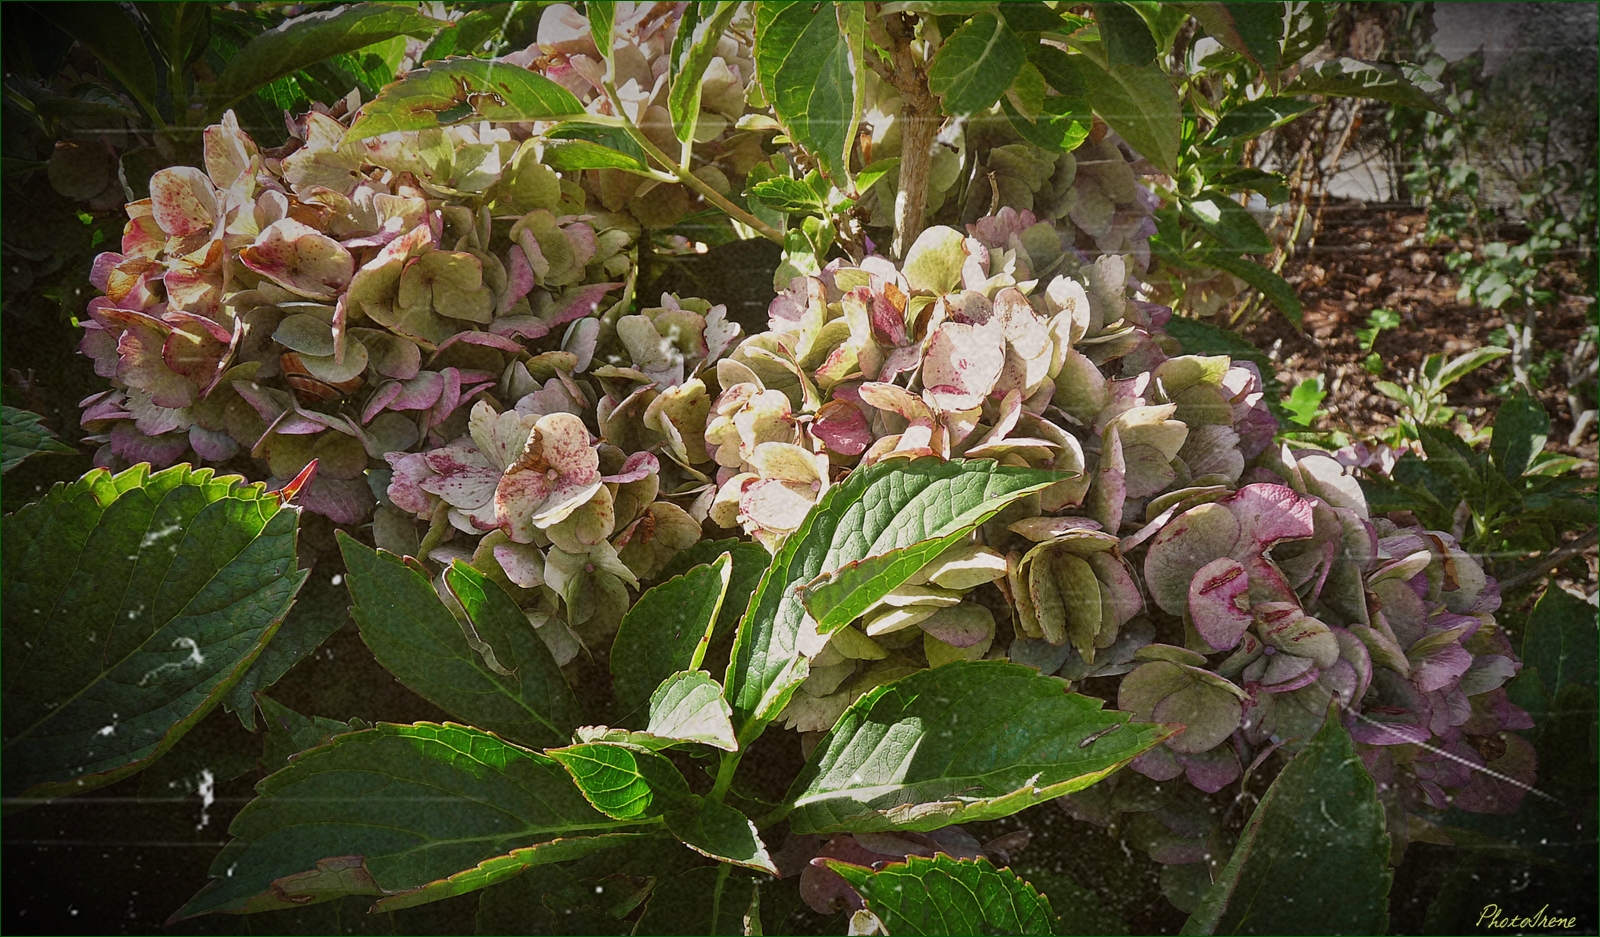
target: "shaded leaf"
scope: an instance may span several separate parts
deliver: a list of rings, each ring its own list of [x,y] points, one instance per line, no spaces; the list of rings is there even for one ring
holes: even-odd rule
[[[1153,63],[1142,67],[1123,65],[1109,66],[1102,75],[1088,81],[1087,97],[1095,112],[1133,148],[1160,169],[1170,174],[1176,172],[1181,125],[1181,116],[1177,94],[1167,76]],[[1093,61],[1086,56],[1067,56],[1068,60]]]
[[[1553,699],[1564,687],[1573,685],[1594,686],[1596,677],[1596,662],[1600,655],[1597,645],[1596,612],[1594,606],[1572,596],[1553,582],[1548,586],[1530,614],[1522,634],[1521,656],[1527,668],[1535,668],[1548,696]]]
[[[1274,247],[1252,215],[1232,199],[1219,192],[1205,192],[1199,198],[1182,200],[1183,212],[1231,250],[1246,253],[1267,253]]]
[[[136,101],[148,110],[154,107],[157,85],[154,65],[145,47],[141,32],[124,12],[119,4],[108,2],[87,2],[68,4],[41,4],[30,7],[72,37],[118,81],[131,92]]]
[[[965,115],[985,110],[994,105],[1012,84],[1027,59],[1027,52],[1018,36],[996,14],[984,12],[977,15],[950,35],[939,49],[928,69],[928,89],[940,96],[942,112],[952,115]]]
[[[331,564],[320,563],[310,571],[296,603],[262,652],[224,699],[224,708],[238,715],[245,728],[255,731],[255,705],[253,694],[272,686],[296,664],[308,657],[349,619],[347,591],[343,584],[343,577],[326,568]]]
[[[700,566],[645,591],[624,616],[613,643],[610,660],[618,722],[625,725],[644,721],[638,718],[658,686],[675,672],[697,669],[704,656],[729,583],[732,557],[725,553],[710,564]]]
[[[653,889],[634,933],[638,935],[679,935],[686,934],[743,936],[762,933],[757,882],[747,877],[731,875],[728,865],[694,868],[662,881]]]
[[[848,39],[841,29],[832,3],[762,1],[755,6],[755,59],[757,76],[766,98],[788,135],[814,155],[825,174],[842,184],[846,174],[845,156],[853,142],[848,133],[856,107],[854,69],[861,64],[851,62]]]
[[[535,865],[566,860],[633,839],[600,835],[621,832],[621,826],[592,809],[554,760],[503,741],[487,732],[461,726],[422,723],[386,726],[336,737],[325,746],[307,752],[257,786],[258,795],[229,826],[233,839],[212,862],[212,881],[173,917],[177,920],[211,912],[245,913],[306,905],[351,894],[390,898],[385,910],[433,900],[493,884]]]
[[[799,833],[904,829],[931,830],[952,824],[1005,817],[1039,802],[1086,788],[1174,733],[1174,728],[1129,722],[1128,713],[1102,710],[1102,700],[1066,692],[1065,683],[1029,667],[1002,661],[960,661],[917,673],[869,692],[850,706],[814,752],[789,791],[791,829]]]
[[[222,698],[253,661],[285,616],[306,575],[295,564],[296,509],[283,507],[263,486],[181,465],[153,474],[145,463],[116,475],[97,469],[9,517],[4,525],[4,789],[7,796],[60,796],[99,787],[133,773],[165,752]]]
[[[939,852],[931,858],[908,854],[904,862],[889,863],[880,869],[871,869],[835,860],[827,860],[828,867],[849,882],[892,935],[962,935],[994,933],[1028,935],[1050,935],[1055,914],[1047,897],[1009,870],[996,868],[986,858],[956,859]]]
[[[76,450],[60,441],[56,434],[43,423],[43,417],[30,411],[3,406],[3,421],[0,425],[0,473],[8,472],[31,456],[42,454],[76,454]]]
[[[1301,71],[1280,93],[1287,95],[1313,93],[1330,96],[1372,99],[1400,105],[1430,110],[1448,116],[1448,111],[1392,67],[1342,57],[1317,63]]]
[[[828,570],[927,540],[940,538],[963,523],[960,516],[986,501],[1056,476],[1034,470],[1005,467],[989,460],[941,460],[929,458],[912,462],[888,461],[855,472],[827,492],[798,529],[788,537],[763,576],[739,627],[724,684],[735,714],[735,725],[742,743],[752,741],[784,707],[810,668],[799,645],[808,615],[795,588]]]
[[[1111,66],[1122,65],[1141,66],[1151,63],[1157,54],[1156,42],[1144,18],[1129,5],[1119,2],[1095,2],[1093,6],[1101,39],[1105,45],[1108,62]]]
[[[1519,390],[1511,399],[1501,404],[1494,419],[1489,451],[1496,465],[1508,481],[1517,484],[1536,455],[1543,451],[1550,431],[1549,418],[1541,403]]]
[[[1321,730],[1278,776],[1252,814],[1227,865],[1183,928],[1183,934],[1275,934],[1303,932],[1310,920],[1324,933],[1374,934],[1387,932],[1389,890],[1393,874],[1388,867],[1389,839],[1374,782],[1366,772],[1334,706]]]
[[[334,736],[372,728],[357,718],[346,722],[320,716],[304,716],[259,693],[253,701],[259,705],[265,726],[265,734],[260,753],[260,764],[265,774],[271,774],[288,765],[293,756],[326,743]]]
[[[1282,97],[1264,97],[1256,100],[1244,102],[1224,113],[1205,139],[1205,146],[1228,147],[1252,138],[1267,130],[1284,125],[1317,106],[1315,102],[1300,98]]]
[[[426,37],[446,23],[420,13],[413,5],[383,3],[361,3],[305,14],[288,20],[256,36],[231,56],[210,92],[210,111],[216,116],[242,98],[273,81],[337,55],[354,51],[400,36]]]
[[[1267,267],[1245,258],[1213,253],[1203,258],[1206,264],[1232,274],[1258,290],[1298,328],[1303,325],[1303,308],[1296,292],[1283,278]]]
[[[567,119],[583,116],[584,110],[577,98],[553,81],[520,66],[479,59],[453,57],[410,72],[381,91],[376,99],[366,104],[346,135],[347,140],[360,140],[395,131],[427,129],[463,120],[484,120],[506,122]]]
[[[541,706],[548,706],[551,691],[537,679],[499,674],[473,649],[461,624],[441,601],[428,580],[393,554],[370,549],[341,531],[338,535],[345,561],[355,617],[363,639],[379,663],[409,688],[454,716],[512,740],[540,745],[565,743],[574,727]]]
[[[703,540],[674,556],[657,576],[661,580],[684,573],[695,566],[712,562],[723,553],[730,553],[733,565],[727,590],[713,635],[714,639],[732,632],[744,615],[751,596],[773,557],[761,545],[752,542],[729,538],[715,541]]]
[[[667,827],[673,834],[693,850],[711,858],[775,875],[777,871],[752,821],[734,807],[717,801],[691,795],[683,804],[668,810],[664,816]]]
[[[1266,74],[1269,84],[1276,84],[1279,65],[1284,14],[1283,5],[1278,3],[1224,2],[1196,2],[1183,4],[1183,8],[1200,22],[1208,35],[1254,62]]]

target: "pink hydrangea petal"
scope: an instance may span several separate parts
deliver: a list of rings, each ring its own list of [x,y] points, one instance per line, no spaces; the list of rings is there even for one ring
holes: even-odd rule
[[[533,271],[528,261],[527,256],[520,245],[513,245],[509,252],[509,268],[507,272],[507,287],[498,307],[498,312],[503,315],[532,290],[536,283]]]
[[[978,406],[989,395],[1001,373],[1006,359],[1002,336],[997,329],[947,322],[938,328],[928,342],[922,369],[922,380],[928,394],[941,410],[964,410]]]
[[[486,463],[476,450],[453,447],[433,450],[426,454],[427,465],[435,474],[421,483],[422,489],[439,496],[452,506],[469,510],[481,507],[494,496],[500,473]]]
[[[836,399],[823,406],[815,416],[810,428],[812,435],[823,442],[830,451],[847,456],[859,455],[872,443],[873,437],[870,425],[866,418],[856,406],[844,400]]]
[[[551,491],[550,481],[543,472],[528,470],[508,472],[500,478],[493,494],[496,520],[516,542],[527,543],[532,541],[534,528],[533,515],[546,501]]]
[[[608,293],[623,286],[623,283],[602,283],[585,285],[568,291],[549,314],[545,316],[545,320],[550,328],[595,314]]]
[[[798,528],[812,507],[811,491],[800,489],[779,479],[762,479],[754,482],[745,488],[740,499],[740,513],[764,529],[780,532],[792,531]]]
[[[501,544],[492,548],[495,558],[510,580],[516,585],[522,588],[534,588],[544,583],[544,558],[534,546],[520,544]]]
[[[1253,620],[1249,610],[1249,576],[1241,564],[1229,557],[1221,557],[1200,568],[1195,574],[1189,586],[1188,607],[1195,627],[1200,636],[1216,651],[1231,649],[1236,645]]]
[[[602,481],[609,483],[623,484],[639,481],[651,475],[659,472],[659,461],[654,455],[648,452],[636,452],[629,456],[617,474],[602,477]]]
[[[151,201],[154,220],[168,236],[182,237],[211,230],[215,222],[217,207],[215,192],[210,181],[202,171],[194,167],[178,166],[159,170],[150,180]]]

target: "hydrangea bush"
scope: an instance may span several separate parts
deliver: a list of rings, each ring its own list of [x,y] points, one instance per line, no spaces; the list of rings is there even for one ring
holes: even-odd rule
[[[1219,805],[1273,754],[1354,745],[1399,844],[1413,812],[1514,810],[1534,776],[1533,748],[1511,731],[1531,724],[1502,688],[1521,666],[1496,621],[1497,585],[1451,536],[1371,515],[1356,479],[1332,457],[1281,445],[1256,364],[1183,351],[1146,284],[1164,170],[1058,84],[1053,67],[1094,68],[1093,49],[1048,44],[964,121],[954,119],[922,154],[929,91],[952,114],[968,70],[1000,67],[969,48],[1071,27],[1070,13],[1036,29],[986,10],[948,22],[883,10],[868,28],[847,5],[589,5],[591,20],[561,4],[544,11],[537,46],[499,61],[433,62],[365,105],[354,98],[295,117],[288,146],[261,150],[230,114],[204,132],[204,167],[163,168],[129,212],[120,250],[99,256],[82,349],[112,388],[83,402],[102,466],[205,464],[242,472],[340,526],[357,621],[381,663],[472,728],[418,724],[340,735],[267,780],[219,861],[278,871],[210,887],[187,912],[261,910],[358,893],[404,908],[665,829],[702,856],[789,877],[816,911],[860,911],[862,929],[899,920],[852,868],[942,854],[918,875],[998,875],[1027,836],[981,844],[959,826],[1055,797],[1072,816],[1107,825],[1125,812],[1150,856],[1228,894]],[[408,744],[489,759],[511,784],[559,798],[522,816],[532,830],[608,830],[572,839],[513,838],[446,867],[401,868],[366,841],[324,855],[263,845],[292,824],[293,791],[368,760],[424,784],[398,753]],[[853,742],[956,691],[994,694],[993,707],[1038,701],[1050,766],[976,794],[952,793],[956,769],[917,789],[842,795],[871,768]],[[723,307],[692,296],[640,294],[640,241],[708,208],[786,245],[765,330],[747,335]],[[810,759],[788,800],[756,811],[726,803],[746,747],[775,721]],[[839,63],[783,54],[807,41],[855,58],[856,133],[837,141],[793,102]],[[571,681],[594,659],[617,681],[613,726],[580,726]],[[891,55],[932,60],[928,85],[905,89],[859,64],[861,35]],[[660,753],[674,746],[711,759],[709,791]],[[459,648],[466,671],[423,662],[429,645]],[[928,225],[903,205],[911,184],[922,185]],[[775,822],[791,830],[781,851],[762,842]],[[510,693],[512,713],[472,698]]]

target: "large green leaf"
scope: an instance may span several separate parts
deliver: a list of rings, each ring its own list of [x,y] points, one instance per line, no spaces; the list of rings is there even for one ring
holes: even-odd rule
[[[462,726],[419,723],[415,725],[386,725],[333,738],[328,744],[304,753],[257,786],[258,796],[239,813],[228,830],[234,838],[212,862],[212,881],[173,917],[179,919],[215,912],[245,913],[306,905],[347,895],[385,897],[388,910],[489,886],[535,865],[563,861],[632,841],[621,824],[593,810],[554,760],[510,744],[486,732]]]
[[[3,732],[5,795],[50,797],[92,789],[132,774],[168,750],[229,691],[281,623],[306,576],[295,565],[296,509],[286,508],[260,485],[181,464],[153,475],[143,463],[115,476],[98,469],[8,517],[4,525]]]
[[[652,889],[644,912],[632,933],[636,935],[725,935],[735,937],[763,933],[759,904],[759,892],[757,882],[749,877],[731,875],[731,868],[725,865],[694,868],[660,882]]]
[[[232,56],[211,90],[210,110],[217,115],[242,98],[273,81],[340,54],[354,51],[399,36],[427,37],[447,23],[421,14],[415,6],[396,3],[362,3],[303,14],[258,35]]]
[[[649,175],[646,157],[640,145],[620,129],[574,123],[563,126],[547,135],[543,162],[552,168],[563,171],[589,169],[614,168],[641,175]]]
[[[1027,51],[1020,39],[1006,24],[1005,20],[992,13],[979,13],[949,36],[936,54],[928,70],[929,89],[941,97],[941,109],[948,115],[966,115],[985,110],[994,105],[1012,84],[1027,59]]]
[[[966,935],[992,933],[1024,935],[1049,935],[1055,915],[1046,896],[1007,869],[997,869],[985,858],[958,860],[940,852],[931,858],[913,855],[877,870],[829,859],[827,865],[853,887],[891,935]]]
[[[1253,101],[1246,101],[1231,109],[1220,118],[1205,140],[1206,146],[1225,147],[1250,139],[1267,130],[1284,125],[1317,106],[1314,101],[1291,97],[1264,97]]]
[[[1039,802],[1086,788],[1174,733],[1176,728],[1130,722],[1128,713],[1104,710],[1100,699],[1068,693],[1062,680],[1042,675],[1034,668],[1002,661],[962,661],[919,672],[867,693],[849,707],[809,759],[789,792],[791,830],[800,833],[905,829],[931,830],[952,824],[1005,817]]]
[[[43,423],[43,417],[30,411],[4,406],[0,426],[0,474],[8,472],[31,456],[50,453],[75,454],[76,450],[60,441],[54,432]]]
[[[141,2],[136,5],[146,21],[148,30],[156,47],[171,68],[180,69],[204,55],[209,40],[211,7],[209,3],[187,0],[187,2]]]
[[[1600,650],[1597,646],[1596,612],[1594,606],[1574,597],[1552,582],[1537,602],[1523,630],[1521,656],[1527,667],[1536,669],[1548,696],[1553,700],[1564,686],[1575,685],[1594,686],[1596,676],[1596,663]]]
[[[1004,466],[989,460],[940,460],[929,458],[907,463],[893,459],[850,474],[845,481],[829,490],[796,531],[788,537],[763,576],[738,630],[725,682],[741,744],[748,744],[776,717],[808,674],[810,664],[800,647],[803,630],[809,630],[808,616],[795,587],[856,561],[943,536],[962,525],[962,516],[986,501],[1057,478],[1056,474]]]
[[[568,90],[537,73],[515,65],[481,59],[453,57],[412,71],[383,89],[374,101],[366,104],[346,135],[346,140],[360,140],[395,131],[421,130],[469,119],[505,122],[570,119],[584,116],[582,104]]]
[[[575,719],[550,702],[561,695],[543,682],[544,671],[535,663],[509,675],[498,672],[471,645],[464,625],[445,607],[427,578],[393,554],[368,548],[341,531],[338,536],[345,561],[354,615],[363,638],[379,663],[396,676],[400,682],[456,717],[512,740],[536,745],[561,744],[568,740]],[[537,652],[529,646],[513,655],[531,661]],[[530,645],[539,639],[529,629]]]
[[[681,60],[674,62],[674,79],[668,97],[668,107],[675,133],[680,141],[687,141],[693,138],[697,124],[701,100],[702,79],[706,69],[715,57],[718,44],[739,6],[734,0],[718,0],[714,11],[708,17],[696,19]],[[687,38],[680,35],[679,41]]]
[[[1243,207],[1223,193],[1208,191],[1193,199],[1186,199],[1181,203],[1184,213],[1232,251],[1247,253],[1267,253],[1274,247],[1254,218]]]
[[[1145,66],[1113,65],[1088,81],[1088,98],[1095,112],[1135,150],[1166,173],[1176,173],[1181,127],[1181,113],[1177,94],[1166,74],[1153,63]],[[1069,60],[1094,61],[1088,56],[1067,56]]]
[[[1389,103],[1430,110],[1449,116],[1447,111],[1393,67],[1342,57],[1317,63],[1300,72],[1281,92],[1286,95],[1315,93],[1323,95],[1381,100]]]
[[[816,621],[817,632],[826,634],[848,625],[887,595],[904,584],[925,566],[1013,502],[1061,480],[1060,474],[1039,472],[1036,481],[1029,486],[1011,489],[973,505],[940,525],[938,536],[837,566],[803,586],[800,593],[806,609]],[[963,505],[971,499],[956,495]]]
[[[695,566],[712,562],[723,553],[730,553],[733,565],[727,590],[714,632],[714,639],[733,632],[744,615],[751,596],[771,562],[771,555],[757,543],[729,538],[720,540],[703,540],[674,556],[657,576],[661,580],[684,573]],[[865,170],[857,178],[866,175]]]
[[[254,731],[256,705],[252,694],[272,686],[296,664],[310,655],[349,619],[346,589],[341,575],[330,571],[325,563],[319,562],[308,574],[308,578],[294,606],[268,644],[223,700],[223,708],[238,715],[245,728]]]
[[[1388,867],[1389,843],[1383,807],[1335,707],[1309,744],[1280,773],[1250,817],[1231,858],[1184,927],[1183,934],[1275,934],[1298,933],[1382,934],[1388,931],[1388,894],[1393,874]]]
[[[35,4],[31,9],[43,16],[72,37],[119,82],[130,91],[132,97],[154,118],[161,116],[154,112],[157,84],[154,64],[145,46],[141,31],[124,12],[120,4],[108,2]]]
[[[1500,405],[1493,422],[1490,451],[1495,463],[1509,482],[1517,485],[1533,459],[1544,449],[1550,430],[1549,418],[1542,404],[1519,390],[1512,398]]]
[[[729,584],[732,557],[725,553],[710,564],[696,567],[646,591],[625,615],[612,645],[610,663],[619,724],[637,724],[639,715],[660,683],[676,672],[697,669],[702,661]]]
[[[755,60],[757,77],[765,96],[788,135],[814,155],[825,174],[843,186],[847,167],[846,158],[853,143],[848,134],[855,108],[855,69],[866,66],[850,60],[849,41],[840,26],[833,3],[761,1],[755,7]]]

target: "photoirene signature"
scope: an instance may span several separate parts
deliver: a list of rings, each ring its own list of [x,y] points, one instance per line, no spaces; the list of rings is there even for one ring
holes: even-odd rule
[[[1485,905],[1476,924],[1480,928],[1525,930],[1530,929],[1570,929],[1576,927],[1577,917],[1557,917],[1547,915],[1548,903],[1531,916],[1503,915],[1499,904],[1491,903]]]

